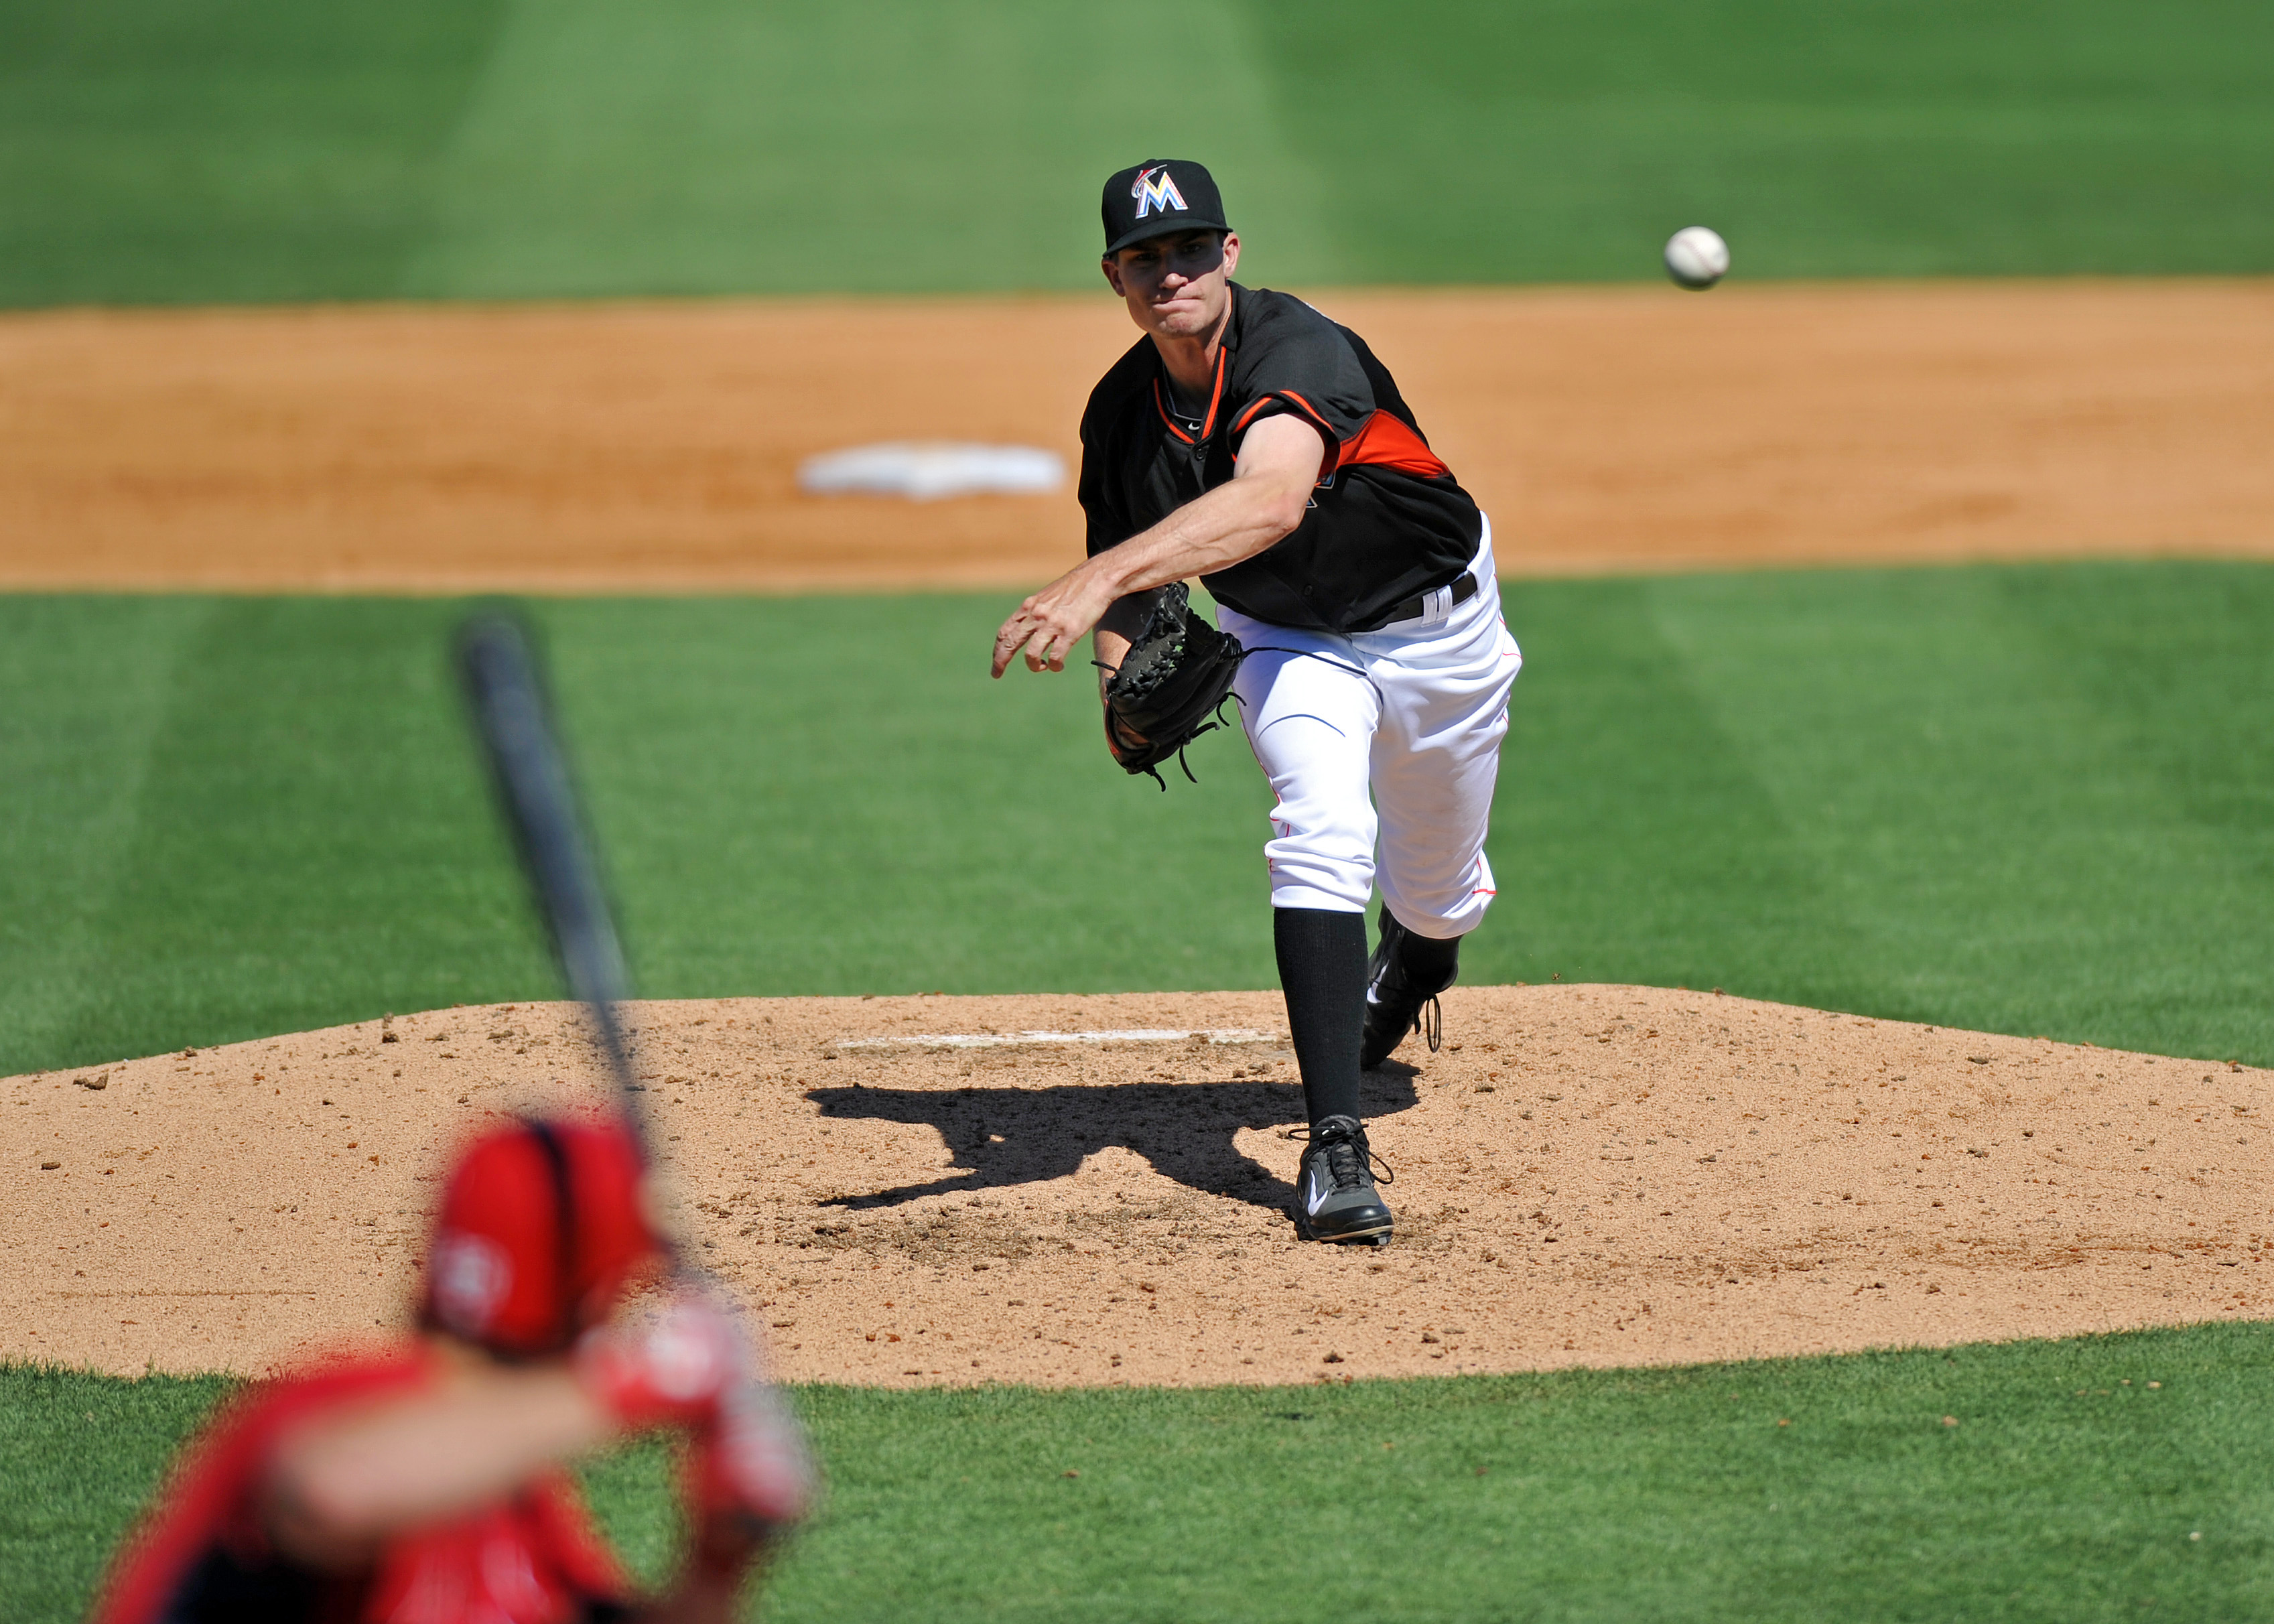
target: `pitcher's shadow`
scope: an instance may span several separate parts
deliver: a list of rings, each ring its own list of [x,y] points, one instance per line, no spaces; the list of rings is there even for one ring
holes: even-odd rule
[[[825,1118],[923,1124],[937,1131],[960,1173],[824,1203],[862,1211],[893,1207],[931,1195],[992,1190],[1071,1176],[1086,1158],[1111,1146],[1141,1155],[1158,1173],[1191,1189],[1280,1213],[1294,1200],[1294,1188],[1236,1147],[1239,1131],[1284,1128],[1305,1121],[1303,1093],[1297,1084],[1254,1079],[1196,1083],[1141,1082],[1033,1088],[974,1086],[903,1090],[856,1086],[811,1089],[807,1094]],[[1408,1109],[1418,1099],[1413,1069],[1394,1062],[1362,1079],[1361,1108],[1368,1119]]]

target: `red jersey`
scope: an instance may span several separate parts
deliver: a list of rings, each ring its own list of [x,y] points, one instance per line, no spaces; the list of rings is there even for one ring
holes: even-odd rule
[[[390,1542],[366,1569],[348,1573],[314,1571],[274,1549],[261,1523],[259,1501],[269,1461],[282,1433],[334,1408],[417,1389],[433,1380],[439,1366],[432,1355],[416,1349],[257,1386],[229,1404],[187,1451],[162,1500],[117,1559],[90,1624],[594,1624],[622,1616],[629,1591],[627,1578],[565,1472],[534,1477],[508,1500]]]

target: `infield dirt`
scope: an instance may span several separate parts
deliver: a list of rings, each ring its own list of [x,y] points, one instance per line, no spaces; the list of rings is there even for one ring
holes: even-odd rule
[[[1033,443],[1076,457],[1075,427],[1088,387],[1135,336],[1116,301],[1096,297],[47,312],[0,316],[0,588],[639,591],[1037,586],[1080,558],[1082,528],[1072,494],[927,503],[800,495],[794,475],[802,456],[853,444],[905,438]],[[1698,297],[1661,287],[1319,293],[1321,305],[1363,333],[1396,372],[1437,447],[1495,518],[1496,553],[1507,574],[2152,553],[2274,554],[2274,281],[2105,282],[1728,286]]]
[[[652,1100],[700,1255],[762,1308],[787,1375],[867,1382],[1201,1383],[1685,1361],[2087,1331],[2271,1312],[2251,1165],[2268,1104],[2266,1071],[1901,1025],[1660,989],[1457,989],[1442,1054],[1407,1052],[1370,1086],[1376,1147],[1397,1170],[1398,1242],[1378,1254],[1300,1244],[1286,1220],[1300,1108],[1273,994],[720,1002],[645,1007]],[[1035,585],[1079,555],[1072,495],[920,504],[798,495],[794,467],[807,453],[893,437],[1025,441],[1067,452],[1086,388],[1132,335],[1103,298],[27,314],[0,318],[0,589],[636,591]],[[2266,281],[1590,289],[1322,294],[1395,367],[1439,448],[1492,513],[1508,573],[2150,553],[2274,554],[2274,286]],[[574,1094],[591,1069],[573,1023],[551,1005],[447,1011],[0,1083],[4,1357],[136,1371],[260,1370],[318,1343],[399,1322],[415,1281],[440,1146],[498,1113]],[[932,1035],[1253,1028],[1259,1039],[938,1045]]]
[[[1395,1168],[1398,1240],[1385,1251],[1335,1250],[1297,1241],[1287,1215],[1301,1109],[1276,994],[752,1000],[644,1004],[636,1017],[661,1155],[698,1256],[758,1307],[787,1376],[876,1384],[1260,1382],[1706,1360],[2091,1331],[2269,1312],[2274,1246],[2257,1180],[2274,1072],[1867,1019],[1698,993],[1604,986],[1458,989],[1447,996],[1445,1050],[1408,1046],[1367,1087],[1375,1149]],[[504,1114],[578,1096],[594,1071],[573,1011],[552,1004],[448,1011],[0,1083],[9,1177],[0,1190],[8,1317],[0,1355],[117,1371],[261,1370],[316,1345],[400,1323],[416,1283],[441,1146]]]

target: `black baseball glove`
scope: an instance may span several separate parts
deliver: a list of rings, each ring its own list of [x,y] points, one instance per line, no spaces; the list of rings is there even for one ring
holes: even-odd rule
[[[1228,696],[1244,652],[1239,642],[1190,610],[1186,585],[1178,583],[1159,591],[1144,627],[1105,688],[1104,726],[1108,744],[1115,758],[1129,774],[1148,773],[1166,791],[1156,767],[1174,756],[1190,779],[1193,778],[1181,752],[1194,739],[1220,725],[1219,708]]]

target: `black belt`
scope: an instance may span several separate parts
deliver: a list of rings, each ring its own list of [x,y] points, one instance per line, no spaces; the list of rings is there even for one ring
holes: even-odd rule
[[[1428,611],[1428,598],[1447,589],[1440,588],[1397,604],[1389,610],[1382,622],[1382,626],[1420,618]],[[1477,595],[1478,581],[1472,573],[1465,573],[1450,585],[1449,606],[1465,603]]]

